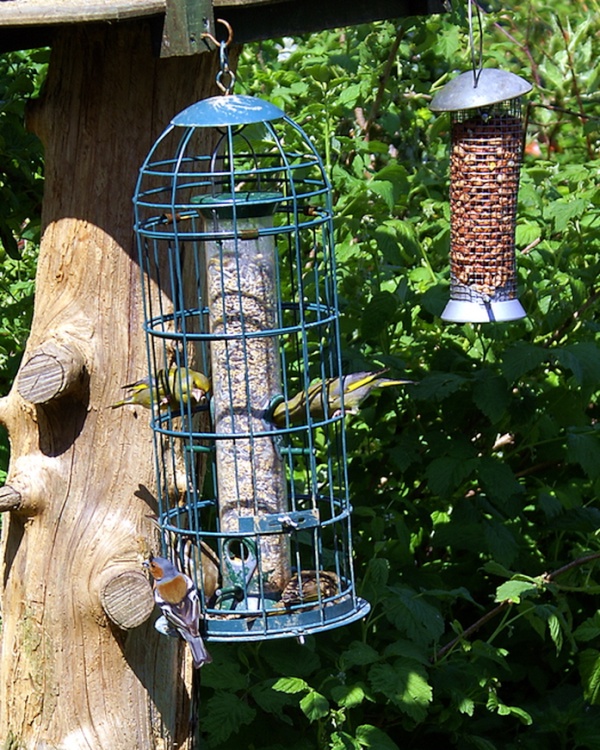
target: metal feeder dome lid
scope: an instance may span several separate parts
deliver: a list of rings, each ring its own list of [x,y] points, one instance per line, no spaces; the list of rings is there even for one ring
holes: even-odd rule
[[[280,108],[267,101],[255,97],[242,95],[218,95],[195,103],[176,115],[171,121],[171,125],[185,127],[221,127],[242,125],[284,118],[285,114]]]
[[[531,91],[532,85],[521,77],[509,72],[493,68],[485,68],[480,70],[476,85],[473,71],[467,71],[454,78],[435,95],[430,105],[430,109],[434,111],[457,111],[489,106],[507,100],[513,99]]]

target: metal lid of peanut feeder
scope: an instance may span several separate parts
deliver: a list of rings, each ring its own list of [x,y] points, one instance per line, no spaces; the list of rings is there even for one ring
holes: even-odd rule
[[[485,68],[480,70],[477,77],[473,71],[467,71],[454,78],[435,95],[430,105],[431,111],[457,111],[490,106],[499,102],[516,98],[531,91],[532,85],[521,77],[509,72],[493,68]]]
[[[255,123],[285,118],[285,113],[280,108],[269,102],[256,97],[241,95],[219,95],[195,103],[176,115],[171,121],[172,125],[184,127],[223,127]]]

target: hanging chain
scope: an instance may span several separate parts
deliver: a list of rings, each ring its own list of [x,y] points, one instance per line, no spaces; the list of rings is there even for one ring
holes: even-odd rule
[[[207,38],[220,50],[220,69],[216,77],[216,83],[218,87],[225,96],[232,92],[235,82],[235,75],[229,66],[228,55],[227,51],[233,39],[233,31],[231,25],[223,19],[216,19],[218,23],[224,24],[228,31],[228,37],[226,41],[219,42],[211,33],[202,33],[202,37]]]
[[[230,94],[233,89],[235,82],[235,75],[229,66],[226,42],[221,42],[220,47],[220,70],[217,74],[216,79],[216,83],[221,92],[226,95]]]
[[[469,41],[474,81],[474,87],[477,87],[480,75],[483,68],[483,31],[481,13],[480,7],[475,0],[468,0],[468,11]],[[476,55],[475,48],[473,22],[473,5],[475,5],[478,25],[479,37],[478,51]]]

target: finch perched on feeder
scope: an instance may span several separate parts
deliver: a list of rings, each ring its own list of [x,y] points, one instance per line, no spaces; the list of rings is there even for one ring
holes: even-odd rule
[[[190,400],[193,407],[201,404],[206,400],[206,395],[210,390],[211,386],[209,380],[203,373],[183,367],[172,366],[169,370],[167,379],[168,389],[171,398],[172,406],[178,406],[181,402],[186,406]]]
[[[392,379],[381,377],[387,370],[383,369],[376,372],[362,372],[349,374],[340,378],[334,377],[324,382],[320,381],[310,385],[307,392],[301,391],[288,401],[281,401],[272,408],[272,412],[268,419],[278,427],[286,427],[286,412],[290,424],[301,424],[306,420],[307,404],[311,417],[316,420],[324,419],[325,415],[323,396],[326,392],[327,404],[327,413],[329,417],[337,416],[341,413],[342,403],[342,396],[340,392],[340,379],[342,384],[344,412],[355,414],[364,400],[368,397],[373,390],[385,387],[413,383],[409,380]]]
[[[182,529],[180,533],[167,529],[162,532],[167,546],[173,551],[176,566],[187,576],[201,584],[205,602],[209,602],[214,595],[220,583],[220,564],[219,557],[208,544]],[[158,518],[154,515],[146,516],[161,530]]]
[[[169,406],[174,409],[178,408],[182,402],[185,406],[191,398],[191,406],[197,406],[203,403],[210,388],[210,380],[202,373],[182,367],[172,366],[167,373],[162,368],[151,381],[147,378],[125,385],[123,389],[131,391],[126,398],[112,405],[112,409],[129,404],[151,409],[153,402],[162,411],[166,410]]]
[[[212,659],[205,646],[199,631],[199,624],[201,615],[199,598],[197,590],[191,578],[179,571],[171,561],[161,557],[152,556],[145,564],[149,569],[154,581],[154,598],[168,623],[175,628],[180,635],[189,645],[192,655],[194,667],[199,668],[206,663],[210,663]]]
[[[279,604],[286,608],[307,603],[316,602],[336,595],[340,592],[338,575],[330,571],[302,570],[291,578],[283,590]]]
[[[128,390],[129,394],[123,399],[111,405],[112,409],[127,405],[137,405],[149,409],[152,407],[152,403],[159,404],[163,404],[167,396],[166,381],[164,378],[164,371],[160,371],[158,378],[151,381],[147,378],[123,386],[123,390]]]

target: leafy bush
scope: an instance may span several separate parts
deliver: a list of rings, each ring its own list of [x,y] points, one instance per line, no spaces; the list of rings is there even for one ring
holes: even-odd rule
[[[510,70],[535,83],[524,114],[528,123],[517,232],[520,296],[529,316],[508,324],[459,325],[440,322],[449,280],[448,120],[429,111],[430,98],[457,70],[470,68],[465,19],[458,13],[328,31],[301,39],[271,40],[245,49],[238,72],[238,92],[260,95],[283,107],[313,137],[325,159],[335,194],[336,233],[344,360],[348,371],[384,366],[420,381],[399,397],[385,392],[349,421],[349,471],[354,507],[355,553],[360,592],[373,606],[365,622],[309,638],[304,646],[291,642],[212,646],[216,662],[203,670],[202,726],[209,748],[262,750],[451,748],[600,748],[596,730],[600,676],[600,614],[595,603],[600,512],[594,499],[599,488],[598,385],[600,374],[597,321],[600,229],[598,69],[592,52],[600,27],[597,4],[545,3],[535,0],[504,13],[499,8],[484,15],[485,64]]]
[[[33,309],[34,279],[40,231],[42,187],[42,148],[39,140],[25,129],[24,114],[26,99],[37,94],[45,75],[48,55],[46,49],[31,53],[13,52],[0,55],[0,395],[6,395],[16,375],[29,331]],[[0,440],[0,482],[4,482],[8,463],[8,436],[1,429]]]

